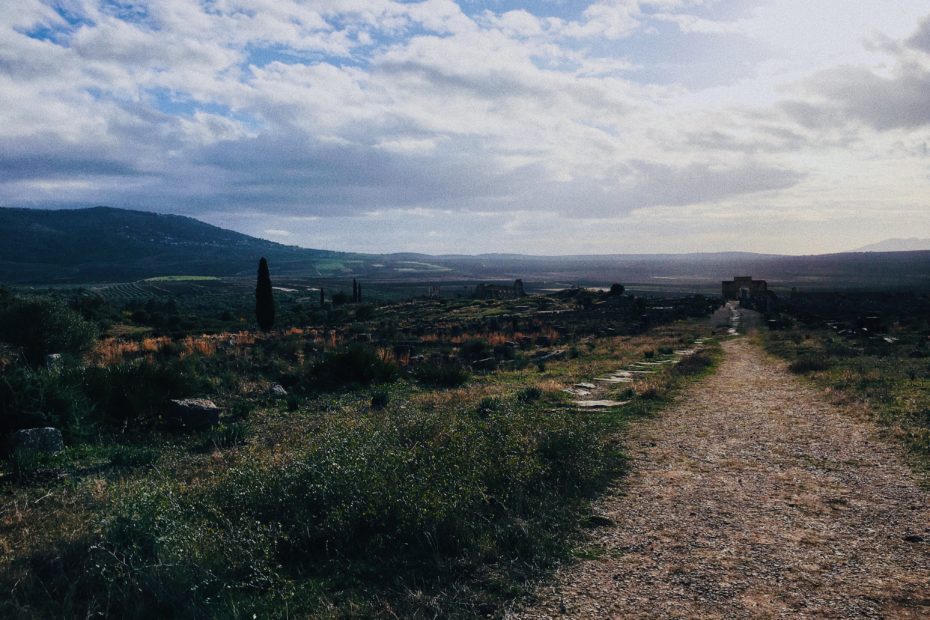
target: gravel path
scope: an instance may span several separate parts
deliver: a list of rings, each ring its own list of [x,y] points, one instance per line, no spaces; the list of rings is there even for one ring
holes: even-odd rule
[[[843,414],[744,337],[724,343],[725,358],[716,374],[692,388],[660,417],[636,425],[627,441],[633,469],[595,509],[613,524],[594,530],[592,545],[598,558],[569,565],[538,590],[530,607],[507,615],[512,618],[578,617],[664,618],[930,618],[930,495],[902,462],[897,448],[882,442],[874,426]]]

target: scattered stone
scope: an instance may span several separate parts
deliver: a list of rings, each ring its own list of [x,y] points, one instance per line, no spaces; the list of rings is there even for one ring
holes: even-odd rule
[[[595,389],[596,386],[594,384],[586,382],[582,382],[575,384],[575,387],[590,390]]]
[[[274,397],[278,398],[282,398],[287,397],[288,393],[284,387],[279,384],[274,384],[269,388],[269,393]]]
[[[630,401],[600,400],[582,400],[580,401],[575,401],[574,405],[583,408],[605,408],[621,406],[626,404]]]
[[[534,362],[538,362],[552,360],[558,360],[563,358],[566,352],[563,350],[557,350],[550,352],[546,353],[539,356],[534,359]]]
[[[590,396],[592,392],[588,390],[581,389],[575,388],[566,388],[561,391],[571,394],[575,396]]]
[[[22,429],[15,432],[10,436],[9,445],[12,450],[31,450],[37,452],[48,454],[55,454],[65,449],[61,432],[57,428],[51,427],[41,427],[39,428]]]
[[[209,428],[219,423],[219,417],[221,410],[213,401],[206,399],[180,399],[170,401],[170,408],[164,417],[167,425],[171,428],[178,430],[197,430]]]

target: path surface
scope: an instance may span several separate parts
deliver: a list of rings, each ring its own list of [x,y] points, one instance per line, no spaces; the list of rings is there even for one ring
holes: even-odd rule
[[[716,374],[692,388],[659,418],[637,425],[628,440],[633,470],[596,508],[614,524],[595,530],[593,545],[603,550],[599,557],[567,566],[537,592],[532,608],[513,613],[510,617],[678,618],[930,618],[930,495],[902,462],[897,448],[882,442],[873,426],[841,413],[744,337],[724,343],[725,358]]]

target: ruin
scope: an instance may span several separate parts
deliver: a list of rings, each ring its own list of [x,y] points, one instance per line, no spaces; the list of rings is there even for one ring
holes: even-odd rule
[[[722,296],[724,300],[732,300],[739,301],[741,306],[766,312],[768,309],[770,298],[775,296],[768,289],[766,280],[755,280],[750,276],[736,276],[732,281],[722,281]]]
[[[732,281],[722,281],[722,295],[725,300],[750,300],[753,298],[761,299],[765,297],[767,293],[767,282],[764,280],[753,280],[751,276],[736,276]]]

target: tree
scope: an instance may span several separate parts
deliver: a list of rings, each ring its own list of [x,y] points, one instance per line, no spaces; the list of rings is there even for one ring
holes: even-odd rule
[[[262,331],[268,331],[273,327],[275,318],[275,311],[273,298],[272,287],[267,261],[263,256],[259,262],[256,292],[256,318],[259,326]]]
[[[625,287],[619,283],[615,283],[610,286],[609,295],[612,296],[621,296],[625,291]]]
[[[79,356],[91,347],[96,338],[96,331],[93,325],[59,300],[45,297],[19,298],[13,297],[7,300],[0,312],[0,340],[20,348],[23,356],[30,365],[37,367],[43,363],[46,355],[56,353]]]

